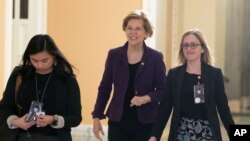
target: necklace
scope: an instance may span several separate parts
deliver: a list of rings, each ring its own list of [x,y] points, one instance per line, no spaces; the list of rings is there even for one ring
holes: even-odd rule
[[[50,80],[52,73],[53,72],[51,72],[48,77],[47,82],[46,80],[45,86],[42,92],[42,96],[40,102],[42,103],[45,93],[45,92],[47,88],[47,86]],[[37,77],[37,72],[35,77],[36,83],[36,92],[37,102],[39,102],[39,96],[37,95],[39,95],[38,88],[37,80],[38,82]]]

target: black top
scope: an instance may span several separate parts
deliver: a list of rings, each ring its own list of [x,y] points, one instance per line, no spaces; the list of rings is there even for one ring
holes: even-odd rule
[[[34,125],[33,129],[29,129],[30,133],[35,132],[43,134],[57,135],[58,140],[63,141],[72,141],[72,137],[70,132],[72,127],[76,127],[80,124],[82,119],[81,112],[81,104],[80,89],[77,81],[75,76],[70,75],[66,75],[63,78],[58,72],[60,68],[57,68],[58,65],[54,67],[53,72],[51,76],[51,79],[48,84],[47,89],[45,93],[43,102],[44,104],[43,108],[47,115],[51,115],[56,114],[62,116],[64,119],[64,127],[59,129],[54,129],[49,126],[43,127],[38,128]],[[15,71],[12,72],[8,80],[3,96],[1,103],[6,112],[4,112],[4,117],[8,117],[11,115],[16,115],[20,117],[27,113],[29,111],[30,105],[32,100],[36,100],[35,87],[35,74],[35,70],[32,65],[30,65],[31,69],[27,69],[30,71],[30,75],[28,78],[25,73],[22,76],[22,81],[19,88],[17,93],[17,97],[16,101],[19,105],[15,104],[15,97],[14,97],[17,74],[20,72],[15,73]],[[38,89],[43,89],[44,85],[43,78],[43,76],[45,81],[47,81],[47,75],[41,75],[41,78],[38,74]],[[18,110],[20,105],[23,107],[22,111]],[[48,127],[48,130],[44,129]],[[18,130],[21,131],[21,129]]]
[[[181,109],[182,117],[185,117],[195,119],[201,119],[206,120],[205,104],[203,103],[195,104],[194,101],[194,85],[197,85],[198,83],[198,76],[200,76],[200,75],[195,74],[191,74],[187,72],[184,75],[182,86],[181,97]],[[202,77],[201,77],[200,82],[202,85]]]
[[[56,105],[55,107],[56,96],[54,88],[53,83],[51,83],[54,79],[53,73],[49,79],[50,73],[46,74],[37,74],[37,91],[36,88],[36,78],[35,74],[31,81],[30,82],[29,87],[26,88],[25,92],[22,97],[26,99],[25,100],[21,100],[20,106],[21,104],[23,108],[22,113],[23,114],[28,113],[30,108],[31,102],[39,100],[38,101],[43,103],[43,111],[48,115],[52,115],[56,114]],[[49,125],[45,127],[41,128],[37,128],[35,124],[34,126],[27,130],[31,133],[41,133],[47,135],[56,135],[56,129],[53,128]],[[48,84],[46,88],[45,87],[45,86],[48,80]],[[37,100],[37,95],[36,90],[38,93],[38,98]],[[41,100],[43,96],[43,100],[41,102]],[[27,132],[25,131],[23,130],[23,132]],[[45,92],[44,90],[45,88]]]
[[[134,64],[129,64],[129,81],[127,90],[126,95],[124,100],[124,104],[123,115],[121,121],[138,122],[138,119],[136,111],[136,106],[130,107],[131,99],[135,96],[134,89],[134,84],[137,70],[140,63],[139,61],[138,63]]]

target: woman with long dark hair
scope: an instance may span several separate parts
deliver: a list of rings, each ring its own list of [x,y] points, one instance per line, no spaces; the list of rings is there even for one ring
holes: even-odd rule
[[[18,128],[18,141],[25,141],[30,139],[33,141],[73,141],[70,132],[72,127],[79,125],[82,119],[81,112],[80,90],[72,66],[56,45],[52,38],[48,35],[39,34],[32,37],[23,55],[21,65],[17,66],[11,74],[7,83],[1,103],[7,108],[10,114],[8,115],[7,122],[10,129],[14,129]],[[21,82],[15,98],[15,87],[18,76],[21,76]]]

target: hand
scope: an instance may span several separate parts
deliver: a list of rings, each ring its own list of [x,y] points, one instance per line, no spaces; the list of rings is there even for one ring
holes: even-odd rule
[[[132,107],[133,106],[140,106],[147,103],[151,101],[151,98],[147,95],[143,95],[145,96],[135,96],[132,98],[130,106]]]
[[[157,141],[157,138],[153,136],[151,136],[148,141]]]
[[[37,115],[36,125],[39,127],[44,127],[48,125],[51,125],[54,119],[55,118],[51,115],[39,115],[38,117]]]
[[[19,118],[16,119],[11,122],[12,126],[20,128],[24,130],[27,130],[31,127],[37,123],[34,121],[29,122],[25,122],[25,119],[28,114],[24,115],[23,117]]]
[[[104,134],[104,133],[100,120],[98,118],[94,118],[93,123],[93,132],[95,136],[98,140],[102,141],[102,138],[101,138],[99,133],[100,131],[103,136]]]

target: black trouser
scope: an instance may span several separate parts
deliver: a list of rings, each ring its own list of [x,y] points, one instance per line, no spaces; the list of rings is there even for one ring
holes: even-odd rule
[[[152,124],[143,124],[135,122],[117,122],[109,121],[108,124],[108,141],[148,141],[148,139],[149,139],[152,127]]]
[[[58,141],[57,137],[55,136],[45,136],[41,134],[37,133],[33,134],[29,134],[28,132],[21,132],[23,133],[19,133],[18,137],[18,141]]]

